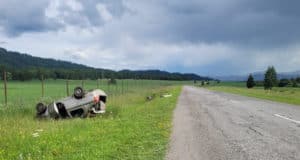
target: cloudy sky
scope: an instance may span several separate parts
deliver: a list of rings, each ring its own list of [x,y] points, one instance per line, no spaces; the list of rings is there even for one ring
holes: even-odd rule
[[[279,0],[180,0],[25,0],[0,0],[0,46],[12,50],[30,54],[35,56],[55,58],[85,64],[91,66],[118,70],[123,69],[160,69],[175,72],[193,72],[204,75],[246,74],[250,72],[263,71],[268,65],[273,65],[281,72],[300,70],[300,0],[294,0],[285,1]]]

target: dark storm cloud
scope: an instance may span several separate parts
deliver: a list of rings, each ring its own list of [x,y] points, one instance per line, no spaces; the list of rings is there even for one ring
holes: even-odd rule
[[[35,1],[31,0],[25,1],[10,0],[8,1],[0,1],[0,24],[1,28],[3,28],[6,33],[13,36],[23,32],[40,31],[44,31],[49,29],[56,28],[53,24],[47,22],[44,16],[44,11],[48,4],[48,2],[44,0]]]
[[[193,0],[189,1],[175,0],[169,1],[159,1],[151,2],[152,5],[140,5],[137,7],[147,7],[148,10],[155,10],[152,12],[145,12],[142,8],[137,11],[149,17],[140,18],[140,24],[133,34],[143,37],[147,37],[159,40],[169,41],[174,43],[179,42],[197,42],[214,43],[218,42],[242,45],[268,46],[293,43],[299,41],[300,33],[300,9],[300,1],[294,0],[284,2],[280,0],[267,0],[263,1],[259,0],[227,0],[221,1],[213,0],[207,1]],[[150,2],[138,2],[136,3],[151,3]],[[149,24],[153,28],[148,28]],[[153,15],[156,19],[152,19]],[[134,28],[137,26],[129,26]]]
[[[164,1],[158,0],[152,1],[128,1],[128,4],[133,6],[137,10],[134,14],[140,14],[140,17],[129,16],[127,27],[128,32],[142,39],[152,39],[162,41],[176,42],[180,41],[213,43],[218,42],[243,44],[266,45],[292,43],[299,40],[300,34],[300,8],[300,1],[296,0],[285,1],[277,0],[226,0],[222,1],[212,0],[208,1],[198,0],[191,0],[189,1],[175,0]],[[55,9],[58,13],[56,19],[45,16],[45,10],[48,8],[51,1],[43,0],[30,0],[26,1],[12,0],[0,1],[0,26],[10,35],[16,35],[27,32],[40,32],[50,30],[57,30],[68,25],[73,25],[83,27],[96,26],[100,26],[104,24],[103,17],[100,17],[97,5],[99,3],[105,4],[108,11],[117,17],[121,17],[126,10],[121,0],[95,0],[75,1],[82,5],[82,10],[74,10],[63,1],[57,1],[61,4]]]
[[[285,1],[279,0],[225,0],[221,1],[213,0],[208,1],[200,0],[192,0],[188,1],[176,0],[170,0],[164,1],[160,0],[146,1],[142,1],[128,0],[127,3],[129,8],[133,8],[133,16],[129,16],[124,21],[128,22],[124,28],[125,31],[141,39],[152,39],[158,41],[165,41],[174,43],[179,42],[198,42],[213,43],[218,42],[248,45],[264,46],[293,43],[298,41],[300,36],[300,8],[300,1],[296,0]],[[45,11],[53,1],[41,0],[30,0],[26,1],[12,0],[0,1],[0,24],[7,34],[14,35],[27,32],[40,32],[50,30],[57,30],[63,28],[67,25],[79,26],[80,27],[100,26],[105,23],[97,8],[98,3],[104,4],[107,10],[116,17],[121,17],[126,10],[122,0],[94,0],[76,1],[82,6],[82,10],[75,10],[66,3],[68,1],[57,1],[60,5],[56,7],[57,17],[46,17]]]
[[[16,0],[5,0],[0,2],[0,29],[2,28],[7,35],[12,36],[17,36],[23,33],[30,32],[35,32],[54,31],[65,28],[67,25],[73,26],[84,27],[99,26],[104,23],[103,17],[100,17],[99,12],[97,9],[97,4],[105,4],[106,9],[115,17],[120,17],[125,9],[123,5],[121,0],[87,0],[83,1],[69,0],[64,1],[56,0],[48,1],[50,0],[28,0],[24,1]],[[71,5],[69,5],[75,2],[82,8],[78,10]],[[51,15],[55,11],[55,16]]]

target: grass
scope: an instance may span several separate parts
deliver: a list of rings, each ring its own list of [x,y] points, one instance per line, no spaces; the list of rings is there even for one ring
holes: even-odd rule
[[[181,88],[178,82],[157,82],[153,81],[135,82],[129,80],[122,85],[114,86],[109,86],[102,84],[100,87],[109,92],[109,101],[106,114],[94,118],[80,119],[81,118],[62,120],[36,120],[34,117],[34,104],[40,100],[49,102],[56,98],[64,97],[66,93],[64,81],[47,81],[45,88],[45,92],[46,98],[40,98],[40,84],[38,81],[26,82],[9,82],[9,103],[7,107],[0,105],[0,159],[154,159],[163,159],[166,151],[170,133],[171,126],[172,112],[175,107]],[[94,81],[86,81],[85,88],[93,88],[95,85]],[[151,101],[146,101],[145,96],[154,94],[158,96]],[[171,93],[173,96],[169,98],[160,98],[159,95],[163,93]],[[78,81],[74,81],[70,88],[77,85]],[[38,137],[33,136],[38,133]]]
[[[255,87],[251,89],[246,88],[246,84],[243,82],[223,82],[219,84],[212,84],[211,86],[207,86],[208,89],[218,91],[231,93],[236,94],[263,99],[279,102],[287,103],[289,104],[300,105],[300,88],[284,87],[274,87],[271,91],[267,91],[262,87]]]

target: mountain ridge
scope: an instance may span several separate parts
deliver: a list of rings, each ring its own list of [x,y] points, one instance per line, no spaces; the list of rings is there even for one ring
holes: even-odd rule
[[[130,70],[126,69],[119,71],[115,71],[110,69],[96,68],[81,64],[79,64],[67,61],[53,59],[51,58],[44,58],[33,56],[29,54],[21,53],[14,51],[9,51],[4,48],[0,48],[0,66],[5,67],[8,72],[12,73],[12,79],[17,80],[26,80],[40,78],[42,73],[44,78],[64,79],[83,79],[90,78],[88,79],[107,78],[133,78],[142,79],[165,80],[212,80],[212,78],[198,75],[193,73],[173,73],[156,69],[146,70]]]

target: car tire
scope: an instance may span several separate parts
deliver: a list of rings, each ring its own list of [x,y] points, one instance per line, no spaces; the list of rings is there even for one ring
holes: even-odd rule
[[[46,106],[42,103],[38,103],[36,106],[37,115],[41,115],[46,112],[47,108],[47,106]]]
[[[76,99],[80,99],[83,98],[84,94],[84,91],[82,87],[76,87],[74,90],[74,96]]]

